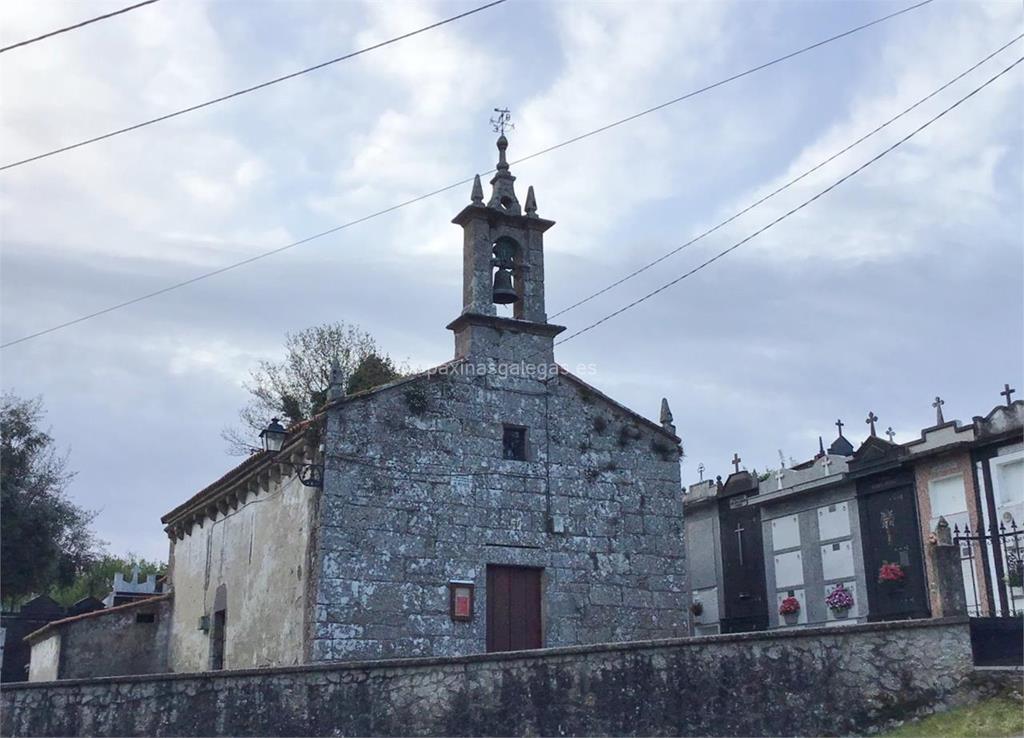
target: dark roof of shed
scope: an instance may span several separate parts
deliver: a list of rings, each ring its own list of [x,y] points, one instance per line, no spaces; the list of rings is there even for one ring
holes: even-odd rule
[[[25,636],[23,640],[30,642],[46,635],[48,631],[70,623],[120,612],[167,600],[173,597],[173,592],[157,595],[118,606],[97,610],[52,621]]]

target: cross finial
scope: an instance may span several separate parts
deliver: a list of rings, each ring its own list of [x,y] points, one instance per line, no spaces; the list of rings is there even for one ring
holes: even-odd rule
[[[936,425],[941,425],[945,423],[942,410],[942,405],[944,405],[944,401],[938,396],[936,396],[934,401],[931,406],[936,409]]]
[[[842,428],[843,430],[844,423],[840,420],[842,419],[838,419],[835,423],[838,429],[839,435],[841,437],[843,437]]]
[[[703,481],[703,474],[705,470],[705,466],[702,462],[698,465],[697,469],[700,477],[700,481]]]
[[[999,394],[1006,397],[1006,405],[1009,406],[1012,404],[1011,397],[1017,391],[1013,388],[1011,388],[1009,384],[1004,384],[1004,390]]]
[[[738,453],[734,453],[734,456],[732,460],[735,470],[738,474],[740,462],[743,460],[738,456]]]
[[[659,420],[663,429],[675,435],[676,429],[673,420],[673,416],[668,403],[667,398],[662,398],[661,403]]]
[[[892,443],[895,435],[895,433],[891,426],[886,430],[885,434],[889,437],[889,442]]]
[[[515,126],[511,122],[511,116],[509,108],[494,108],[494,112],[498,115],[490,119],[492,126],[494,132],[502,136],[505,135],[506,130],[514,130]]]
[[[870,435],[874,438],[876,435],[876,430],[875,423],[879,418],[872,412],[874,411],[869,411],[869,414],[865,422],[870,425]]]
[[[342,370],[338,357],[333,356],[330,365],[329,384],[327,394],[327,400],[332,401],[345,397],[345,376]]]

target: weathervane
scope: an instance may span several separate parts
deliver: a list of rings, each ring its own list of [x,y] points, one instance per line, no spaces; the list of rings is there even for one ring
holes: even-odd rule
[[[489,119],[492,125],[493,131],[504,137],[506,130],[514,130],[515,126],[511,121],[511,116],[509,108],[500,109],[495,107],[494,111],[498,115]]]

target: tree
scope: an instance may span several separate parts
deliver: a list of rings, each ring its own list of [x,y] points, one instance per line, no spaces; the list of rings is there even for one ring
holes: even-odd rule
[[[166,565],[161,562],[149,561],[129,552],[125,557],[106,555],[94,562],[76,577],[73,582],[65,586],[56,586],[50,589],[49,596],[66,608],[86,597],[94,597],[101,599],[111,591],[115,573],[120,572],[127,577],[131,574],[133,567],[139,566],[140,577],[156,574],[163,575],[166,571]]]
[[[400,375],[392,360],[386,356],[382,357],[372,353],[363,358],[348,379],[346,387],[347,394],[353,394],[374,388],[392,381]]]
[[[40,428],[44,412],[41,398],[24,400],[11,393],[4,393],[0,399],[0,556],[0,598],[9,605],[56,585],[66,585],[95,561],[103,547],[88,527],[96,514],[76,505],[67,498],[65,491],[74,474],[67,469],[67,455],[58,453],[51,436]]]
[[[280,417],[292,425],[309,418],[325,403],[330,382],[332,362],[336,361],[344,377],[348,377],[346,390],[350,392],[365,389],[391,380],[400,375],[390,358],[381,353],[373,337],[356,325],[340,322],[311,327],[285,336],[285,358],[280,361],[261,360],[244,386],[251,396],[249,403],[240,412],[241,427],[226,428],[221,435],[228,443],[230,452],[239,455],[250,453],[255,446],[260,432],[265,428],[272,417]]]

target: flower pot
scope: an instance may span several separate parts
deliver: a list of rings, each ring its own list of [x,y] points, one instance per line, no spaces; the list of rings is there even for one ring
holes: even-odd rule
[[[847,617],[849,613],[849,608],[843,608],[841,609],[832,609],[831,611],[835,619],[843,619]]]
[[[785,614],[782,616],[785,624],[789,626],[797,625],[799,621],[799,613],[794,613],[790,614]]]

